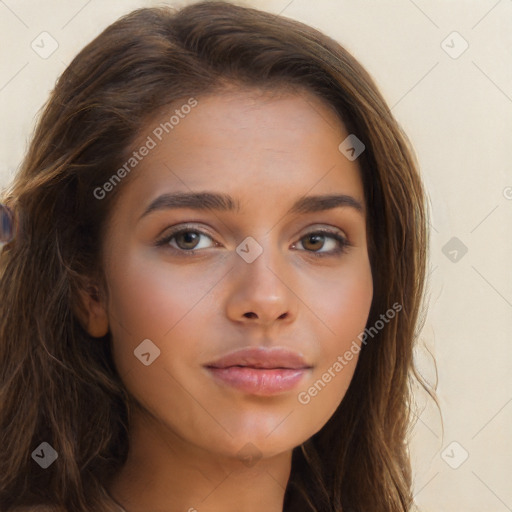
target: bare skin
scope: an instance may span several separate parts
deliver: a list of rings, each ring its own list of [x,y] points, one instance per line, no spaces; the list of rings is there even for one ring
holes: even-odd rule
[[[127,462],[108,490],[127,511],[282,512],[285,489],[290,475],[292,450],[321,429],[342,401],[356,366],[357,354],[316,393],[307,391],[326,373],[366,327],[373,291],[366,236],[364,193],[357,161],[349,161],[337,148],[349,134],[334,113],[316,97],[306,92],[268,95],[251,90],[234,90],[226,93],[197,98],[199,104],[142,160],[121,195],[106,232],[103,254],[109,292],[109,302],[85,296],[89,317],[84,321],[92,336],[102,336],[111,330],[115,364],[136,405],[130,408],[130,452]],[[203,365],[234,350],[246,347],[283,347],[301,354],[310,367],[293,389],[267,396],[245,392],[217,380]],[[240,212],[180,208],[156,210],[140,218],[149,204],[162,193],[203,191],[226,193],[240,202]],[[349,205],[308,213],[290,213],[291,205],[303,196],[347,194],[362,205],[362,211]],[[160,350],[160,355],[146,367],[133,352],[147,338]],[[235,249],[250,235],[264,251],[249,264]],[[176,235],[161,246],[154,245],[176,226],[187,223],[188,235]],[[326,228],[349,241],[345,251],[335,252],[341,245],[330,235],[306,236]],[[163,118],[140,131],[143,142]],[[308,393],[310,401],[298,400],[299,392]]]

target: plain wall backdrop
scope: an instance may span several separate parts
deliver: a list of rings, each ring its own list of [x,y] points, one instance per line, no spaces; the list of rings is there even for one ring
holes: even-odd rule
[[[419,368],[429,379],[435,375],[428,349],[437,360],[439,398],[444,426],[443,432],[439,412],[421,391],[417,392],[418,409],[410,443],[414,472],[414,486],[418,507],[425,512],[502,512],[512,509],[512,369],[512,159],[512,0],[435,1],[419,0],[370,1],[328,0],[254,0],[237,2],[300,20],[330,35],[353,53],[373,76],[396,117],[414,145],[432,207],[428,314],[421,337],[423,348],[418,351]],[[37,115],[59,76],[77,52],[120,16],[136,8],[166,4],[148,0],[47,0],[43,3],[24,0],[0,0],[0,187],[6,186],[22,161]],[[171,2],[167,4],[181,6],[188,2]]]

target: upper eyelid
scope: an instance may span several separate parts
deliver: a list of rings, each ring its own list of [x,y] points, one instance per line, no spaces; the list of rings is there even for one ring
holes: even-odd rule
[[[170,238],[185,231],[194,231],[206,236],[210,237],[211,239],[215,241],[215,237],[203,228],[199,228],[193,225],[186,224],[184,225],[179,225],[174,227],[169,230],[168,234],[165,234],[159,237],[159,240],[166,239]]]

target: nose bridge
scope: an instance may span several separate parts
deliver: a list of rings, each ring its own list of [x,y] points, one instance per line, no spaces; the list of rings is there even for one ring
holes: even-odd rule
[[[288,317],[295,310],[293,294],[287,284],[289,273],[285,271],[286,263],[286,257],[282,252],[271,231],[265,234],[246,237],[237,248],[239,258],[235,270],[237,277],[236,291],[232,296],[230,313],[235,318],[255,318],[265,322],[271,322],[280,318]]]
[[[276,281],[280,281],[278,274],[283,266],[281,261],[283,257],[276,241],[271,232],[259,235],[257,239],[253,236],[249,236],[241,242],[237,248],[237,253],[243,261],[238,262],[239,267],[241,272],[249,275],[249,279],[256,282],[252,284],[269,285],[274,286]]]

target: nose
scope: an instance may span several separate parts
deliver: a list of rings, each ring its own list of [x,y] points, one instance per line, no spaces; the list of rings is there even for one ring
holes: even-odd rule
[[[250,263],[237,256],[235,267],[231,273],[232,285],[226,306],[226,314],[233,322],[258,325],[265,327],[271,327],[276,321],[288,323],[293,322],[297,315],[298,299],[293,290],[292,275],[286,264],[284,256],[276,249],[271,249],[268,243],[264,246],[260,241],[264,252]]]

